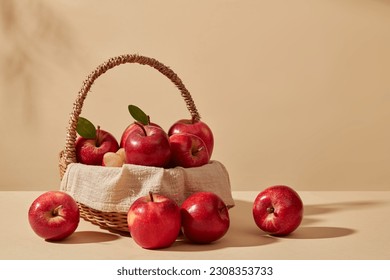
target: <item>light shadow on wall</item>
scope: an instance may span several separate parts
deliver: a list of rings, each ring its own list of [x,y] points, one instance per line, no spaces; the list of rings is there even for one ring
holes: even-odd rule
[[[37,107],[35,102],[37,90],[37,82],[45,79],[50,80],[50,76],[42,77],[41,73],[51,73],[50,67],[56,67],[63,61],[67,61],[68,57],[72,57],[71,53],[74,48],[74,43],[72,40],[71,32],[65,21],[61,19],[60,15],[45,3],[40,1],[26,1],[0,0],[0,36],[3,37],[0,49],[0,79],[1,85],[0,92],[2,101],[13,106],[19,106],[19,111],[23,111],[23,118],[27,121],[33,121],[36,114]]]

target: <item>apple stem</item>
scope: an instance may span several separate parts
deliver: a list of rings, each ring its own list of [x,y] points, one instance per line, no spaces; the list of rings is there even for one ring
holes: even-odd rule
[[[147,133],[145,128],[144,125],[136,121],[134,123],[139,126],[142,130],[145,136],[147,136]]]
[[[195,117],[192,117],[192,124],[195,124],[197,121]]]
[[[154,200],[152,191],[149,191],[149,194],[151,202],[154,202]]]
[[[274,209],[275,211],[274,207],[271,206],[267,208],[267,211],[269,214],[274,213]]]
[[[96,131],[96,147],[99,147],[101,143],[100,142],[100,127],[98,124]]]
[[[58,206],[54,209],[52,211],[52,215],[54,216],[58,216],[59,214],[60,208],[61,210],[63,206],[61,205]]]

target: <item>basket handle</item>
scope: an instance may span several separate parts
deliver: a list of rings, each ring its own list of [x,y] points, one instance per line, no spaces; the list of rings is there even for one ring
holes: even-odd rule
[[[123,64],[132,63],[137,63],[143,65],[147,65],[154,68],[171,80],[180,91],[181,95],[184,100],[192,119],[196,121],[201,119],[191,95],[175,72],[160,62],[153,58],[148,57],[135,54],[126,54],[111,58],[97,67],[86,79],[83,83],[81,90],[80,90],[74,103],[72,112],[70,116],[69,123],[67,130],[66,141],[64,149],[60,154],[60,159],[59,163],[60,171],[60,177],[62,178],[69,164],[77,162],[75,148],[75,143],[77,135],[76,132],[76,128],[83,104],[88,92],[96,79],[110,69]]]

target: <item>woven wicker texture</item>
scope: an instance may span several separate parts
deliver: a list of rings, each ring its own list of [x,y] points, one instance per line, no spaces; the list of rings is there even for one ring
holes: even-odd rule
[[[197,120],[201,119],[191,95],[177,74],[168,67],[155,59],[137,54],[126,54],[111,58],[97,67],[84,81],[75,101],[73,107],[70,117],[66,135],[66,140],[64,149],[60,153],[59,165],[60,173],[60,178],[62,179],[66,171],[69,164],[77,162],[76,156],[75,145],[77,134],[76,129],[79,117],[81,113],[84,102],[95,80],[109,70],[117,66],[131,63],[135,63],[149,66],[157,70],[169,79],[179,90],[192,119]],[[80,209],[81,217],[90,222],[98,225],[105,229],[128,233],[127,216],[127,212],[104,212],[97,210],[78,202]]]
[[[143,65],[147,65],[154,68],[171,80],[179,90],[183,98],[193,120],[200,120],[200,116],[191,95],[177,74],[168,67],[155,59],[135,54],[127,54],[111,58],[97,67],[86,79],[83,83],[82,87],[78,94],[76,99],[73,105],[73,109],[70,116],[66,137],[65,149],[60,154],[59,166],[61,179],[64,174],[68,165],[76,162],[75,142],[77,137],[76,128],[78,120],[82,110],[83,105],[88,93],[96,79],[110,69],[123,64],[132,63],[137,63]]]

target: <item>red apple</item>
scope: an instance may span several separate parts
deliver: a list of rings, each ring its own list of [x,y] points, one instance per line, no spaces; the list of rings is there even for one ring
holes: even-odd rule
[[[148,166],[162,167],[166,167],[170,161],[171,152],[170,149],[170,145],[168,137],[164,130],[159,127],[137,123],[137,127],[133,129],[126,139],[125,147],[126,163]]]
[[[209,243],[217,240],[223,237],[229,229],[230,223],[228,208],[222,199],[214,193],[210,192],[196,192],[188,197],[181,206],[182,228],[184,236],[194,243]]]
[[[122,134],[120,141],[120,148],[123,148],[125,146],[126,140],[129,134],[131,134],[134,129],[137,129],[138,126],[134,123],[132,123],[126,128]],[[149,125],[158,127],[162,128],[157,124],[153,123],[149,123]]]
[[[160,126],[154,123],[150,122],[150,116],[145,113],[142,109],[132,104],[131,104],[129,105],[128,106],[128,110],[130,114],[135,120],[135,122],[131,124],[126,128],[122,134],[120,142],[120,148],[124,148],[128,135],[131,134],[134,129],[138,129],[138,127],[137,123],[136,122],[141,123],[141,124],[146,125],[156,126],[161,128]]]
[[[64,239],[72,234],[78,226],[80,218],[80,215],[78,206],[74,199],[67,193],[59,191],[49,191],[42,194],[34,200],[29,209],[28,214],[28,219],[31,227],[37,235],[48,241],[56,241]]]
[[[158,194],[154,194],[150,192],[149,195],[138,198],[130,207],[127,216],[129,231],[135,242],[140,246],[146,249],[156,249],[169,247],[174,243],[179,234],[181,222],[180,209],[176,203],[176,202],[165,196]]]
[[[199,121],[192,120],[188,119],[183,119],[176,122],[172,125],[168,131],[168,135],[170,136],[174,134],[181,133],[188,133],[193,134],[201,138],[204,142],[207,148],[209,155],[210,158],[211,156],[213,151],[214,143],[214,139],[213,134],[209,126],[205,123],[199,120]]]
[[[257,226],[262,230],[272,235],[279,236],[287,235],[291,233],[296,229],[297,229],[301,222],[303,217],[303,204],[301,199],[297,192],[290,187],[281,185],[269,187],[259,193],[256,198],[253,205],[253,217]]]
[[[179,134],[174,134],[169,137],[170,144],[171,148],[171,164],[174,166],[179,166],[187,168],[192,167],[196,167],[204,165],[208,163],[210,159],[207,147],[206,148],[205,144],[202,139],[195,135],[187,133],[177,133]]]
[[[77,161],[84,164],[93,165],[102,165],[103,161],[103,157],[105,153],[110,152],[116,152],[119,148],[118,142],[113,135],[108,132],[103,130],[98,127],[96,134],[94,138],[87,138],[80,136],[77,139],[75,145]]]

